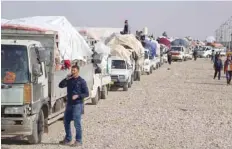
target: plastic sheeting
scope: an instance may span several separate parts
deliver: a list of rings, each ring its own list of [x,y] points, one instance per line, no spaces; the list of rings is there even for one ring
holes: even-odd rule
[[[104,43],[100,42],[99,42],[95,44],[94,48],[97,53],[103,55],[101,64],[96,64],[103,70],[101,71],[105,74],[108,73],[107,70],[107,68],[111,68],[109,67],[108,58],[109,56],[111,51],[110,47],[106,46]]]
[[[214,37],[212,36],[208,36],[206,39],[207,43],[212,43],[216,41]]]
[[[115,44],[116,45],[112,44],[110,45],[111,51],[111,55],[120,57],[121,58],[129,63],[130,63],[130,58],[131,52],[126,49],[121,45]]]
[[[184,39],[175,39],[172,43],[171,41],[171,45],[176,46],[181,46],[188,47],[189,46],[189,42],[188,42],[186,38],[186,40]]]
[[[119,32],[123,30],[123,28],[105,28],[101,27],[103,28],[97,27],[75,27],[78,31],[80,30],[84,30],[92,34],[96,37],[97,37],[98,40],[100,40],[104,42],[106,38],[107,38],[114,33],[121,33]]]
[[[95,51],[100,54],[106,55],[110,55],[111,50],[110,47],[106,46],[105,44],[101,42],[97,42],[95,45]]]
[[[169,48],[170,48],[171,44],[170,40],[166,38],[159,38],[158,41],[159,44],[162,44],[168,47]]]
[[[152,42],[154,42],[156,46],[156,55],[160,55],[160,45],[156,40],[152,40]]]
[[[127,34],[123,35],[119,34],[113,34],[105,41],[106,45],[110,46],[113,45],[117,45],[126,46],[130,48],[131,49],[126,49],[129,50],[131,52],[135,52],[138,56],[142,55],[144,53],[144,49],[140,41],[139,42],[133,34]]]
[[[156,44],[153,42],[147,39],[144,40],[145,44],[145,48],[149,50],[150,51],[150,55],[151,57],[155,57],[156,53]]]
[[[61,59],[72,60],[78,59],[81,60],[85,60],[84,58],[87,56],[91,56],[92,52],[90,48],[83,38],[76,30],[66,18],[62,16],[37,16],[33,17],[23,18],[11,20],[4,24],[5,25],[14,25],[30,27],[35,28],[41,28],[41,29],[57,31],[59,36],[59,49],[61,56],[60,54]]]
[[[2,17],[1,22],[1,24],[4,24],[8,22],[10,20],[4,19]]]

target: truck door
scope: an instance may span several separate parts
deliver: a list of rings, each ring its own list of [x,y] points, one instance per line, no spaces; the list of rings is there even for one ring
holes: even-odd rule
[[[35,80],[36,78],[32,75],[34,74],[30,75],[33,77],[31,78],[33,83],[32,87],[33,93],[33,102],[35,102],[39,100],[44,99],[48,97],[48,75],[45,67],[46,67],[44,63],[42,61],[41,66],[41,71],[42,75],[37,78],[37,81]],[[31,66],[31,70],[32,70],[33,64],[39,64],[37,52],[36,54],[36,47],[31,47],[30,50],[29,54]]]

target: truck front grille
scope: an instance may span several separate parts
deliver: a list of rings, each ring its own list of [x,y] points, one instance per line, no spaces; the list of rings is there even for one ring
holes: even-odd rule
[[[111,79],[113,80],[117,80],[118,78],[118,76],[116,75],[111,75]]]

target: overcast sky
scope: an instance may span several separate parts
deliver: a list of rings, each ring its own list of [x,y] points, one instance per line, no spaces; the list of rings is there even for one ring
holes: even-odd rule
[[[2,18],[6,19],[10,19],[22,17],[37,16],[41,15],[45,16],[64,16],[71,22],[73,26],[104,27],[123,27],[124,20],[128,19],[130,25],[133,31],[140,30],[145,26],[156,36],[161,35],[163,31],[167,32],[169,36],[179,36],[181,37],[189,35],[195,38],[205,39],[206,36],[213,35],[215,30],[232,15],[232,2],[182,2],[159,2],[155,1],[145,2],[126,2],[120,1],[116,2],[89,2],[71,1],[41,2],[37,1],[31,2],[8,2],[4,1],[2,4]]]

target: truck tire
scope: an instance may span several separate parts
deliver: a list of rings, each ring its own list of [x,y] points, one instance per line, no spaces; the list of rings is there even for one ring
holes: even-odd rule
[[[101,92],[101,98],[103,99],[107,99],[108,91],[108,90],[107,86],[103,86],[103,90]]]
[[[36,144],[41,143],[43,134],[44,132],[44,125],[45,123],[44,114],[42,110],[42,108],[39,113],[38,118],[33,124],[33,130],[32,135],[28,136],[27,138],[29,143],[32,144]]]
[[[134,71],[134,78],[133,76],[134,81],[136,81],[138,76],[136,71],[135,73]]]
[[[137,72],[137,80],[140,81],[141,74],[139,73],[141,72]]]
[[[150,70],[150,74],[152,74],[153,70],[151,66]]]
[[[93,106],[94,105],[98,105],[97,104],[99,100],[99,90],[98,90],[95,97],[91,99],[92,101]]]
[[[156,67],[153,66],[153,68],[152,66],[153,70],[156,70]]]
[[[128,83],[126,83],[125,85],[124,83],[123,90],[124,91],[128,91]]]
[[[128,88],[131,88],[132,86],[131,82],[128,82]]]
[[[134,76],[131,76],[131,84],[133,84],[134,78]]]

